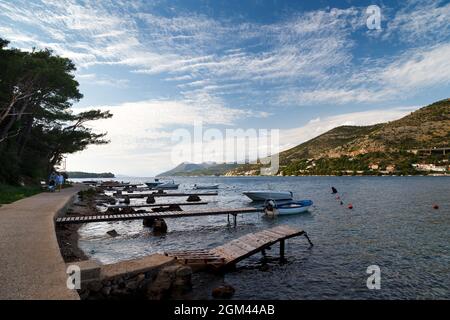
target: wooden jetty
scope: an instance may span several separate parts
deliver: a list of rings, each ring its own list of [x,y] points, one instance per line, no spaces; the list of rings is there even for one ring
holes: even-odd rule
[[[114,197],[123,199],[126,197],[130,198],[128,199],[137,198],[143,198],[151,196],[154,197],[176,197],[205,196],[217,196],[218,194],[217,192],[195,193],[168,193],[155,192],[151,193],[127,193],[113,194]]]
[[[206,205],[209,203],[207,202],[183,202],[179,203],[163,203],[145,204],[115,205],[106,205],[106,208],[118,209],[129,208],[133,208],[162,207],[166,207],[174,205],[179,206],[183,206],[202,205]]]
[[[87,216],[76,215],[56,218],[56,224],[77,224],[97,222],[125,221],[126,220],[152,219],[167,218],[177,218],[201,216],[222,215],[232,215],[234,218],[234,225],[236,225],[236,218],[238,214],[263,212],[263,208],[247,207],[242,208],[212,209],[193,211],[176,211],[154,212],[119,214],[103,214]]]
[[[166,256],[173,257],[185,264],[198,267],[205,266],[211,266],[216,268],[220,268],[234,266],[240,261],[259,252],[263,253],[276,243],[280,243],[280,259],[285,260],[285,240],[299,236],[305,236],[311,246],[313,245],[305,231],[285,225],[281,225],[276,227],[258,232],[245,235],[216,248],[210,249],[190,250],[165,252]]]

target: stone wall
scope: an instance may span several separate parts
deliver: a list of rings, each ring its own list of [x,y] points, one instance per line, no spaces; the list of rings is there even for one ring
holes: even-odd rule
[[[192,271],[190,267],[182,265],[172,258],[158,254],[154,254],[143,258],[106,265],[101,265],[92,260],[76,263],[81,269],[81,290],[78,291],[81,299],[91,300],[106,299],[175,299],[180,298],[192,289],[191,279]]]

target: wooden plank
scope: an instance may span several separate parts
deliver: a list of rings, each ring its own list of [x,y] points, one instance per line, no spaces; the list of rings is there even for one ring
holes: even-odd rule
[[[234,246],[237,246],[241,248],[250,252],[251,251],[258,249],[258,247],[256,247],[253,245],[249,243],[247,243],[238,239],[235,240],[230,243],[233,243]]]
[[[246,235],[246,237],[241,240],[244,241],[248,241],[249,243],[253,243],[260,244],[260,245],[264,243],[273,242],[274,240],[274,238],[260,235],[261,234],[248,234],[250,235]]]
[[[301,231],[288,226],[282,225],[280,226],[276,226],[278,227],[273,228],[273,231],[278,232],[278,231],[282,232],[286,235],[290,235],[298,232]]]
[[[281,239],[279,238],[283,238],[286,236],[284,235],[276,234],[276,233],[265,230],[260,233],[261,237],[262,236],[276,240]]]
[[[206,205],[209,203],[207,202],[185,202],[181,203],[173,203],[147,204],[143,204],[123,205],[108,205],[105,207],[110,208],[116,209],[131,208],[143,208],[150,207],[150,208],[154,207],[158,207],[162,206],[163,207],[167,207],[172,205],[185,206],[202,205]]]

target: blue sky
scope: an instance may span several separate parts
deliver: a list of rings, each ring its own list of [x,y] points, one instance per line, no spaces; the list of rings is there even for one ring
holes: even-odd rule
[[[107,130],[112,143],[107,146],[97,146],[68,157],[67,164],[69,170],[104,171],[135,175],[152,175],[175,166],[177,161],[170,156],[173,145],[171,138],[173,130],[180,128],[191,129],[195,120],[201,120],[206,128],[256,128],[279,129],[282,149],[294,146],[334,127],[345,124],[364,125],[396,119],[419,107],[448,96],[450,84],[450,3],[446,1],[220,1],[158,1],[0,0],[0,36],[10,40],[12,46],[24,49],[49,47],[59,54],[73,59],[78,68],[76,75],[85,98],[74,106],[78,110],[95,107],[112,110],[115,118],[94,125],[96,130]],[[367,17],[366,8],[375,4],[381,8],[381,30],[369,30],[366,24]]]

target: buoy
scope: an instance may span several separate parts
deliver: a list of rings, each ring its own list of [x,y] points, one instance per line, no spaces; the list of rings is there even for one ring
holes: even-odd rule
[[[351,203],[349,204],[348,205],[348,209],[353,209],[353,205]]]
[[[437,204],[433,204],[433,209],[439,209],[439,206]]]

